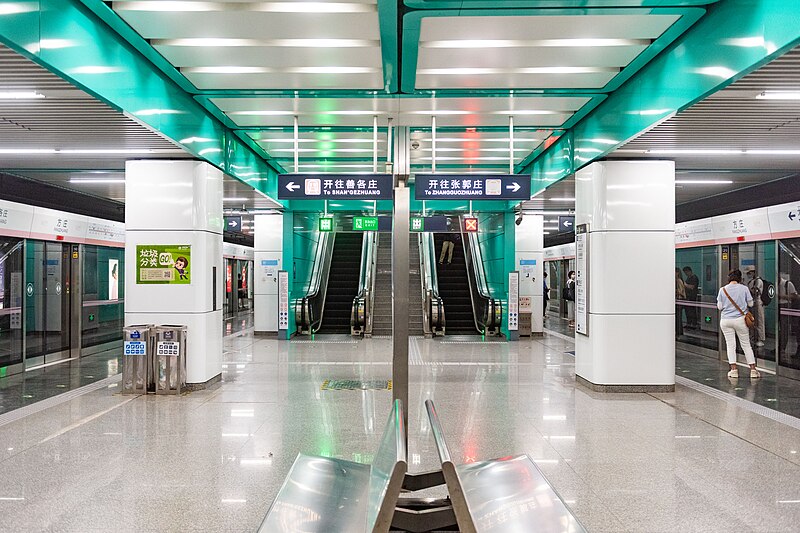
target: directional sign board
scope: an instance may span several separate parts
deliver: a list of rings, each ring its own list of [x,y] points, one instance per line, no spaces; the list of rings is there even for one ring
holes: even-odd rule
[[[358,174],[354,175],[340,174],[284,174],[279,176],[278,191],[278,199],[299,200],[316,200],[325,199],[348,200],[391,200],[393,196],[393,177],[389,174]]]
[[[353,218],[353,231],[377,231],[379,228],[379,222],[378,217],[369,217],[357,216]]]
[[[420,200],[440,199],[445,200],[529,200],[531,180],[529,175],[481,175],[477,174],[457,175],[433,174],[415,174],[415,199]]]
[[[319,232],[332,232],[334,224],[334,219],[329,217],[324,217],[319,219]]]
[[[225,231],[232,232],[241,232],[242,220],[242,216],[224,216],[225,227]]]
[[[558,218],[559,222],[559,226],[558,233],[566,233],[573,232],[575,228],[574,224],[575,216],[559,216]]]

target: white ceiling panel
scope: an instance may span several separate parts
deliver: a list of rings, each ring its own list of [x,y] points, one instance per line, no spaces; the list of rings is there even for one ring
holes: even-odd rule
[[[376,68],[380,66],[382,59],[379,43],[373,47],[330,48],[310,47],[266,47],[262,46],[242,47],[227,47],[209,46],[195,47],[160,45],[154,46],[169,62],[178,67],[205,67],[225,65],[266,67],[271,68],[288,68],[300,65],[306,67],[343,66],[359,66],[370,65]]]
[[[606,15],[556,16],[499,16],[427,17],[422,20],[420,42],[451,40],[516,40],[521,41],[576,38],[585,39],[653,39],[659,36],[675,22],[679,19],[681,15]]]
[[[200,90],[271,89],[307,89],[311,90],[320,89],[381,89],[383,85],[382,69],[377,69],[366,68],[370,72],[363,74],[311,74],[278,72],[274,73],[240,74],[223,74],[194,72],[189,69],[180,69],[186,78]]]
[[[126,2],[113,2],[114,10],[143,37],[147,39],[208,38],[266,38],[273,39],[324,38],[363,39],[376,40],[380,39],[377,10],[369,13],[340,14],[247,12],[239,10],[199,12],[151,11],[133,11],[125,8]]]
[[[491,89],[500,87],[516,89],[527,88],[535,88],[548,89],[553,88],[576,89],[580,88],[601,89],[621,71],[617,68],[607,68],[595,72],[568,74],[533,74],[521,73],[515,69],[483,69],[472,71],[466,70],[462,72],[443,73],[438,69],[417,70],[416,87],[420,89],[450,89],[459,88],[482,89]]]
[[[474,53],[468,53],[463,49],[425,49],[418,59],[418,70],[449,68],[519,69],[533,67],[609,67],[624,67],[645,50],[647,46],[604,47],[581,48],[573,47],[569,48],[559,47],[530,49],[526,48],[487,48]]]

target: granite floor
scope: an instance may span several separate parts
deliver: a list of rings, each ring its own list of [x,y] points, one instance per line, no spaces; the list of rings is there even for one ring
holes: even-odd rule
[[[213,389],[176,397],[122,397],[112,388],[96,391],[0,427],[0,530],[19,532],[59,531],[74,532],[255,531],[299,451],[367,462],[373,457],[391,402],[390,390],[321,390],[326,379],[377,381],[390,379],[391,340],[317,336],[316,340],[284,342],[260,338],[243,329],[225,338],[224,381]],[[672,394],[600,394],[575,386],[572,341],[548,333],[541,338],[512,343],[481,342],[476,339],[410,340],[409,458],[412,472],[436,467],[435,452],[423,406],[425,398],[435,400],[455,460],[466,462],[518,453],[529,453],[590,532],[758,531],[763,532],[796,531],[800,516],[800,431],[683,386]]]

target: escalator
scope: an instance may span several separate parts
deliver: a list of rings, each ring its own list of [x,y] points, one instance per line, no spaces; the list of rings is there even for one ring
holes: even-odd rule
[[[343,334],[351,334],[351,318],[353,302],[358,293],[359,278],[361,266],[363,233],[336,233],[329,272],[321,327],[318,333]]]
[[[448,265],[446,256],[443,265],[438,262],[447,233],[435,233],[434,238],[437,265],[438,293],[444,303],[446,323],[446,333],[458,335],[475,334],[481,333],[476,327],[471,296],[470,282],[468,276],[463,244],[460,234],[450,234],[458,235],[454,247],[452,261]]]

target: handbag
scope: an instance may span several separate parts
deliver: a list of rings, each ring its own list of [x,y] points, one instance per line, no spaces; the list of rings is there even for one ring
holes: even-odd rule
[[[755,326],[755,319],[751,312],[749,311],[745,313],[736,303],[730,296],[727,292],[725,288],[721,288],[729,300],[734,306],[744,317],[746,326],[751,329]]]

